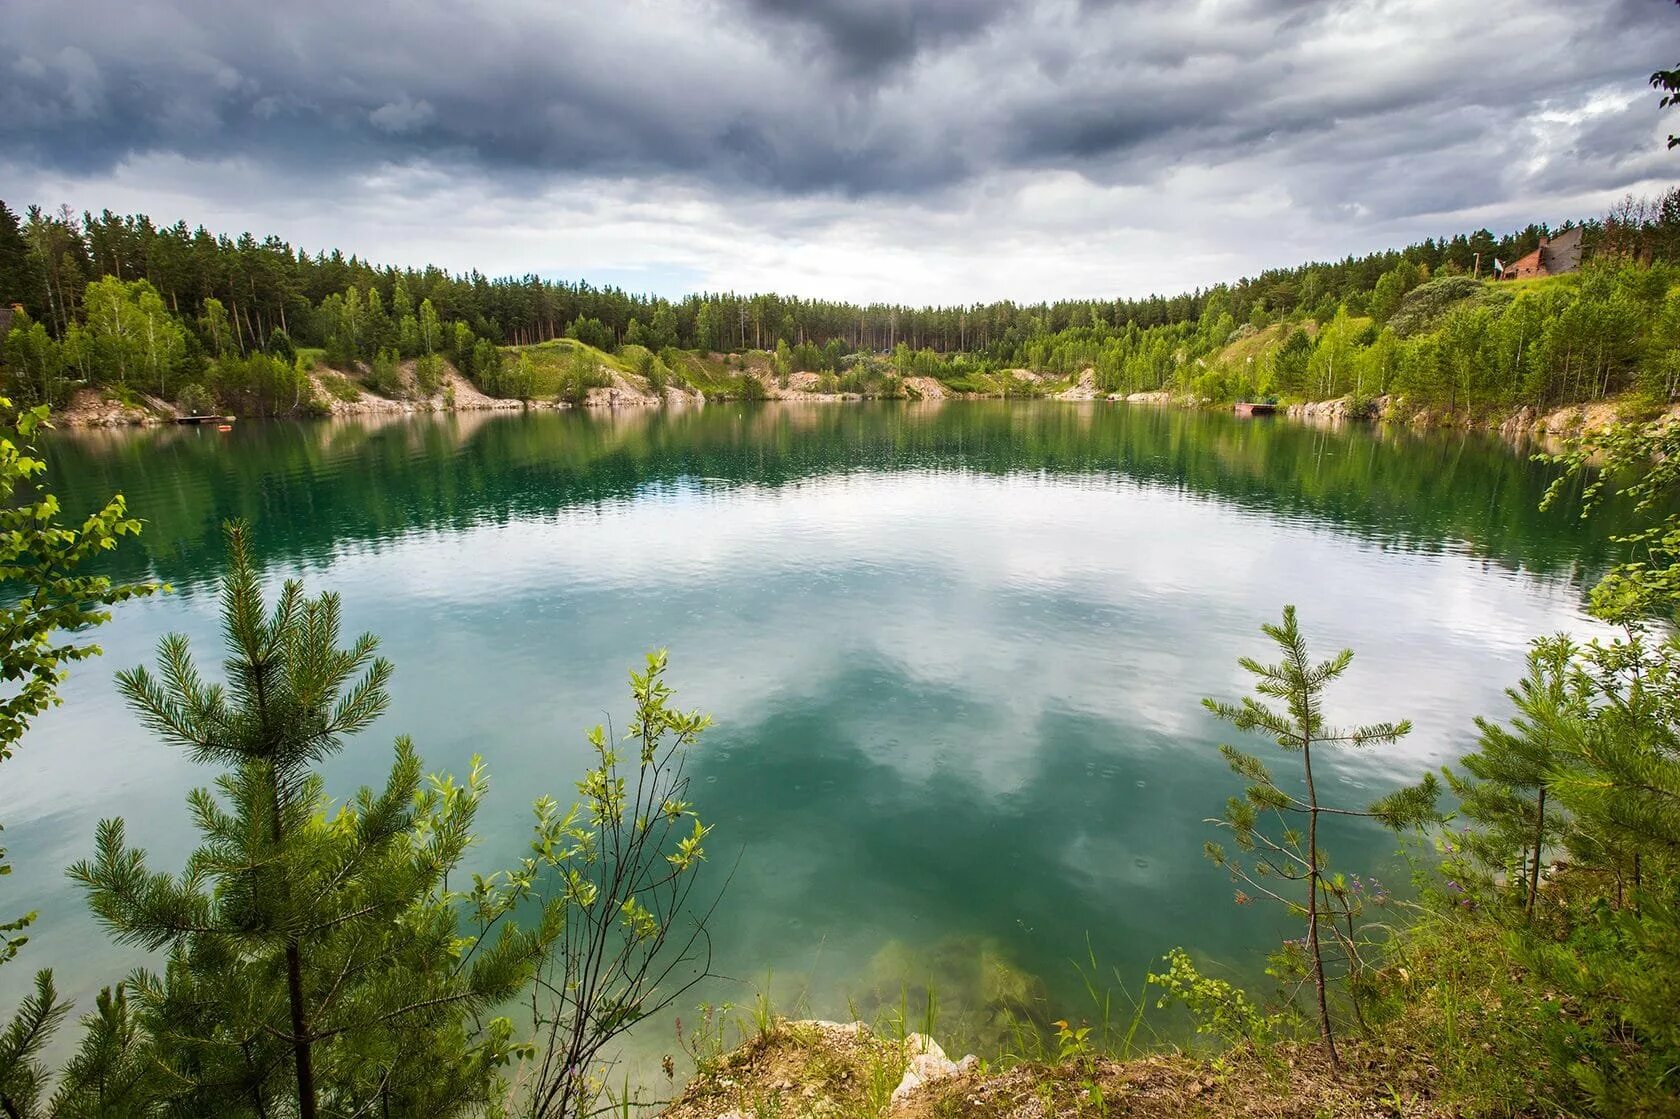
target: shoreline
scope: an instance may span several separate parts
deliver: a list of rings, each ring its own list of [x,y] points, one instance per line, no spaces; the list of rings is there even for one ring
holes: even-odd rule
[[[665,385],[659,390],[632,375],[611,369],[607,384],[590,388],[582,400],[573,401],[544,397],[523,400],[489,396],[446,362],[441,384],[429,396],[417,393],[409,361],[402,370],[402,397],[371,393],[359,379],[325,366],[308,372],[312,399],[284,413],[269,415],[229,415],[229,419],[297,419],[507,411],[701,407],[708,403],[854,403],[869,400],[899,400],[911,403],[980,400],[1017,400],[1229,411],[1233,406],[1166,390],[1102,393],[1090,368],[1058,390],[1049,376],[1013,369],[1007,375],[1028,391],[958,392],[931,376],[903,377],[904,396],[883,396],[821,391],[816,373],[793,373],[783,381],[767,371],[753,371],[763,394],[708,393],[692,386]],[[1627,420],[1661,417],[1680,421],[1680,404],[1661,409],[1624,397],[1560,406],[1543,412],[1529,405],[1487,416],[1409,408],[1403,399],[1387,395],[1371,398],[1359,409],[1351,396],[1276,404],[1276,417],[1325,427],[1351,423],[1376,423],[1417,430],[1483,431],[1512,441],[1563,440],[1590,434]],[[159,426],[177,422],[183,413],[166,401],[141,393],[129,393],[126,400],[100,389],[82,388],[48,418],[56,428],[80,430]]]

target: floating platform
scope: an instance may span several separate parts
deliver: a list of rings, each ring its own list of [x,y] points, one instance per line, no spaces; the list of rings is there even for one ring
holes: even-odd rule
[[[1234,405],[1235,415],[1242,416],[1270,415],[1277,411],[1277,405],[1269,403],[1239,402]]]
[[[236,417],[230,416],[208,415],[177,416],[174,421],[178,424],[195,425],[230,425]]]

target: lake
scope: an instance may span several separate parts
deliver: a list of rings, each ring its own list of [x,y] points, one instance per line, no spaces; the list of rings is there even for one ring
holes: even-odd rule
[[[1215,749],[1232,736],[1200,708],[1202,696],[1237,698],[1248,686],[1239,655],[1271,656],[1257,628],[1293,602],[1319,651],[1358,650],[1331,710],[1341,722],[1410,717],[1418,729],[1398,747],[1326,759],[1323,795],[1358,804],[1468,750],[1476,713],[1500,713],[1534,634],[1590,630],[1579,605],[1620,512],[1538,511],[1551,471],[1487,436],[1341,428],[1124,406],[960,401],[937,404],[709,405],[691,410],[456,415],[54,434],[45,456],[72,512],[121,490],[148,527],[109,570],[168,581],[173,593],[122,607],[98,637],[107,655],[82,666],[6,768],[0,817],[15,864],[0,910],[40,909],[32,946],[0,975],[0,1005],[13,1005],[34,967],[49,966],[82,1005],[140,959],[107,941],[62,873],[91,852],[96,820],[120,814],[160,868],[178,869],[191,843],[182,798],[212,775],[147,736],[117,698],[112,673],[148,661],[165,631],[188,633],[207,669],[219,663],[215,592],[223,518],[246,517],[265,573],[342,593],[347,630],[372,629],[397,667],[391,712],[326,768],[335,795],[383,778],[392,737],[409,732],[431,768],[464,773],[473,753],[487,758],[492,782],[474,867],[505,866],[522,854],[534,796],[570,797],[587,758],[584,728],[627,715],[626,671],[650,648],[668,647],[677,699],[717,720],[693,762],[693,800],[710,823],[713,884],[737,868],[715,922],[721,982],[704,996],[742,1001],[767,982],[782,1006],[831,1017],[897,1003],[901,983],[935,982],[952,1032],[978,1031],[1002,991],[1030,990],[1049,1015],[1089,1016],[1074,963],[1092,960],[1134,986],[1167,949],[1186,944],[1215,972],[1250,979],[1284,930],[1277,913],[1234,904],[1232,884],[1201,855],[1225,798],[1240,788]],[[1395,840],[1369,827],[1332,828],[1335,866],[1403,882]]]

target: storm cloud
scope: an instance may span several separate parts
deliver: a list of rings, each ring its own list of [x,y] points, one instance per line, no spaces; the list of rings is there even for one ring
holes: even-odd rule
[[[9,201],[152,210],[158,219],[227,220],[317,246],[329,243],[399,262],[571,275],[622,270],[665,289],[701,284],[910,299],[1113,293],[1205,284],[1247,270],[1479,225],[1582,217],[1619,192],[1671,181],[1680,170],[1645,80],[1680,40],[1680,11],[1665,0],[1398,0],[1199,0],[660,0],[404,4],[13,0],[0,46],[0,195]]]

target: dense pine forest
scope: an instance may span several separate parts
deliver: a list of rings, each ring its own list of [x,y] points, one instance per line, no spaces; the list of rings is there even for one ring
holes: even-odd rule
[[[160,228],[148,216],[12,210],[0,203],[0,305],[17,308],[2,349],[8,389],[19,402],[61,405],[85,386],[199,410],[213,406],[247,414],[307,414],[325,408],[315,368],[339,370],[379,396],[432,395],[447,362],[492,397],[580,399],[615,370],[659,391],[669,384],[719,395],[758,395],[743,356],[762,350],[762,367],[779,375],[817,373],[814,389],[884,396],[905,395],[905,377],[933,377],[952,392],[1035,396],[1056,384],[1007,376],[1015,368],[1070,383],[1088,369],[1102,393],[1171,392],[1208,401],[1351,397],[1356,410],[1391,394],[1412,407],[1463,415],[1546,408],[1630,392],[1651,403],[1667,403],[1680,389],[1680,191],[1679,187],[1655,199],[1628,198],[1609,213],[1581,223],[1588,264],[1570,275],[1512,282],[1491,281],[1494,262],[1518,259],[1555,230],[1539,224],[1499,237],[1484,229],[1342,261],[1305,264],[1173,296],[929,307],[851,304],[770,294],[703,293],[673,301],[590,284],[381,266],[336,251],[311,254],[276,237],[218,235],[182,222]],[[537,348],[565,339],[567,360]]]

